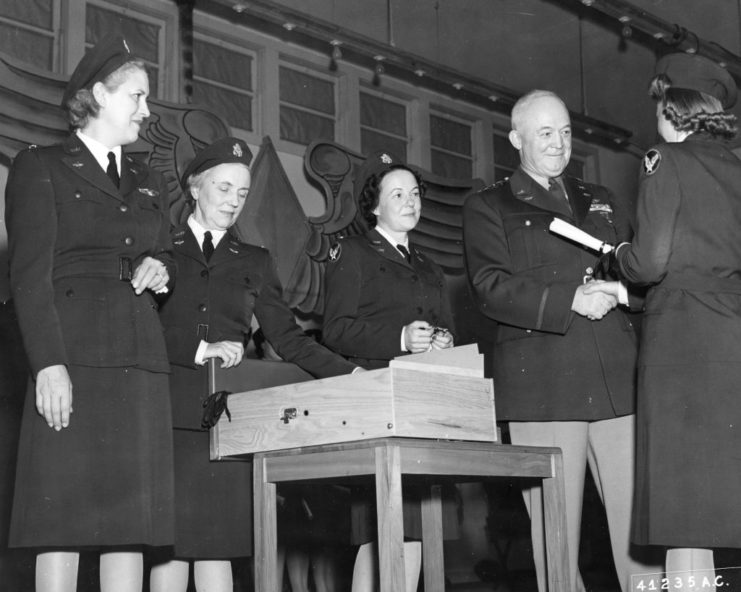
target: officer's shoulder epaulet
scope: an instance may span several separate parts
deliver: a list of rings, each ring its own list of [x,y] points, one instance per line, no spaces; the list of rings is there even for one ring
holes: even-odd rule
[[[231,249],[241,252],[244,251],[253,251],[268,252],[268,249],[264,247],[244,242],[236,236],[229,232],[226,234],[226,238]]]
[[[501,188],[509,182],[509,176],[499,180],[493,183],[486,186],[479,191],[481,192],[485,192],[493,190],[496,190]]]

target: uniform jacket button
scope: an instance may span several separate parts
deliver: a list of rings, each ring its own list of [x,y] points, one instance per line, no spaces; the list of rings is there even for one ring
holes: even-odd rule
[[[127,212],[129,208],[128,207],[126,204],[121,204],[119,207],[120,211],[123,212]]]
[[[128,246],[129,246],[133,245],[134,241],[135,240],[131,237],[125,237],[123,242]]]
[[[207,310],[207,305],[205,304],[200,304],[198,308],[199,311],[202,312],[206,312]]]

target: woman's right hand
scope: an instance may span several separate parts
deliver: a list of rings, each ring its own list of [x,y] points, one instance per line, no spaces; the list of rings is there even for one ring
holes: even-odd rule
[[[62,365],[52,365],[39,371],[36,378],[36,408],[38,412],[47,422],[49,426],[58,431],[69,426],[70,415],[73,411],[72,406],[72,384],[66,366]]]
[[[415,353],[427,352],[430,348],[433,331],[433,327],[425,321],[414,321],[404,327],[404,342],[408,352]]]
[[[240,364],[244,354],[244,344],[234,341],[219,341],[221,342],[210,343],[207,345],[203,357],[205,359],[214,358],[218,358],[222,361],[221,368],[230,368]]]

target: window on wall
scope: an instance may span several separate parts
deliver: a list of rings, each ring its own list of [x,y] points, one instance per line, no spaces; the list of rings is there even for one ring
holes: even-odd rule
[[[508,134],[495,132],[493,136],[494,172],[494,180],[497,181],[510,177],[513,172],[519,167],[519,156],[518,152],[509,141]]]
[[[57,68],[57,57],[55,53],[56,39],[55,32],[58,28],[58,3],[54,0],[0,0],[0,51],[4,52],[42,69],[53,71]]]
[[[335,137],[335,121],[336,115],[335,86],[332,81],[288,66],[280,66],[279,71],[280,124],[280,139],[304,145],[320,139],[334,141]]]
[[[250,55],[196,38],[194,42],[194,73],[193,96],[194,101],[206,106],[226,119],[231,126],[254,132],[253,113],[254,96],[253,75],[254,57]]]
[[[360,94],[360,114],[361,148],[362,153],[367,155],[380,151],[388,151],[400,158],[407,160],[408,133],[407,128],[407,110],[405,104],[363,91]]]
[[[520,160],[518,151],[512,146],[506,133],[502,131],[495,131],[493,135],[493,143],[495,182],[510,177],[515,170],[519,167]],[[569,175],[582,179],[584,178],[585,168],[585,156],[577,155],[572,151],[572,156],[566,170]]]
[[[463,179],[469,179],[473,177],[472,141],[471,136],[472,128],[470,124],[446,115],[431,113],[430,118],[431,152],[431,168],[433,173],[442,176]]]
[[[91,47],[105,37],[120,34],[125,38],[132,53],[144,61],[149,72],[150,92],[151,96],[157,97],[160,83],[160,48],[163,25],[159,22],[133,16],[129,10],[119,12],[112,9],[105,8],[89,2],[86,7],[86,20],[85,39],[86,47]]]

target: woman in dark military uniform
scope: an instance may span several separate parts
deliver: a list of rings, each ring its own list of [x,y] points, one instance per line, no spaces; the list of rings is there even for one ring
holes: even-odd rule
[[[11,167],[6,190],[11,286],[25,348],[34,380],[29,382],[22,422],[10,540],[11,546],[43,548],[36,561],[36,590],[75,590],[80,547],[101,549],[100,572],[102,590],[142,590],[142,545],[170,545],[173,538],[173,489],[167,354],[153,295],[166,290],[173,276],[166,182],[160,175],[125,154],[121,147],[136,141],[141,123],[148,115],[149,84],[144,64],[132,56],[123,38],[108,38],[86,54],[71,77],[62,101],[74,132],[62,145],[20,151]]]
[[[367,369],[387,367],[391,359],[406,353],[420,353],[432,348],[453,347],[452,319],[446,282],[441,268],[409,241],[408,234],[419,222],[424,187],[419,176],[388,154],[382,153],[370,157],[358,175],[359,207],[364,218],[372,229],[367,234],[342,240],[330,250],[325,282],[324,342],[331,348]],[[440,333],[436,328],[449,330]]]
[[[161,306],[161,316],[172,367],[171,378],[175,452],[175,559],[153,567],[149,585],[153,592],[184,592],[188,586],[189,561],[193,559],[196,590],[232,592],[231,559],[252,554],[252,475],[250,462],[209,462],[209,433],[201,424],[204,401],[209,394],[207,360],[217,358],[226,369],[242,362],[245,342],[249,339],[253,313],[269,342],[281,358],[296,364],[316,377],[324,378],[352,372],[357,367],[319,344],[296,324],[294,314],[282,299],[282,290],[271,255],[265,249],[240,242],[229,230],[243,209],[250,187],[250,149],[243,140],[230,137],[219,139],[198,153],[183,173],[182,184],[195,204],[187,223],[172,233],[179,285]]]
[[[658,130],[665,142],[654,147],[644,156],[637,210],[638,224],[633,243],[620,245],[615,256],[622,276],[628,281],[648,285],[639,362],[636,494],[634,508],[634,539],[635,543],[673,547],[667,554],[667,572],[683,570],[684,589],[692,589],[687,578],[694,573],[698,587],[703,580],[702,568],[713,570],[713,547],[741,547],[738,499],[741,488],[741,396],[741,240],[741,162],[730,150],[725,140],[735,134],[735,116],[724,112],[735,103],[736,85],[726,70],[702,56],[674,53],[659,60],[650,95],[657,101]]]
[[[446,282],[441,268],[409,241],[408,233],[415,228],[419,220],[424,189],[420,176],[388,153],[378,153],[370,156],[357,176],[356,187],[361,187],[358,203],[361,214],[372,229],[364,235],[345,239],[331,248],[325,278],[324,344],[368,370],[387,367],[391,359],[406,354],[453,347],[453,324]],[[372,590],[375,571],[372,546],[367,543],[375,539],[375,523],[372,519],[372,504],[356,504],[353,514],[353,543],[363,545],[359,551],[353,579],[353,592]],[[421,539],[420,505],[407,496],[404,509],[405,537]],[[419,543],[408,543],[404,545],[409,588],[415,590],[419,569]],[[455,526],[454,512],[445,511],[446,525]],[[355,497],[372,498],[372,492],[368,491]]]

